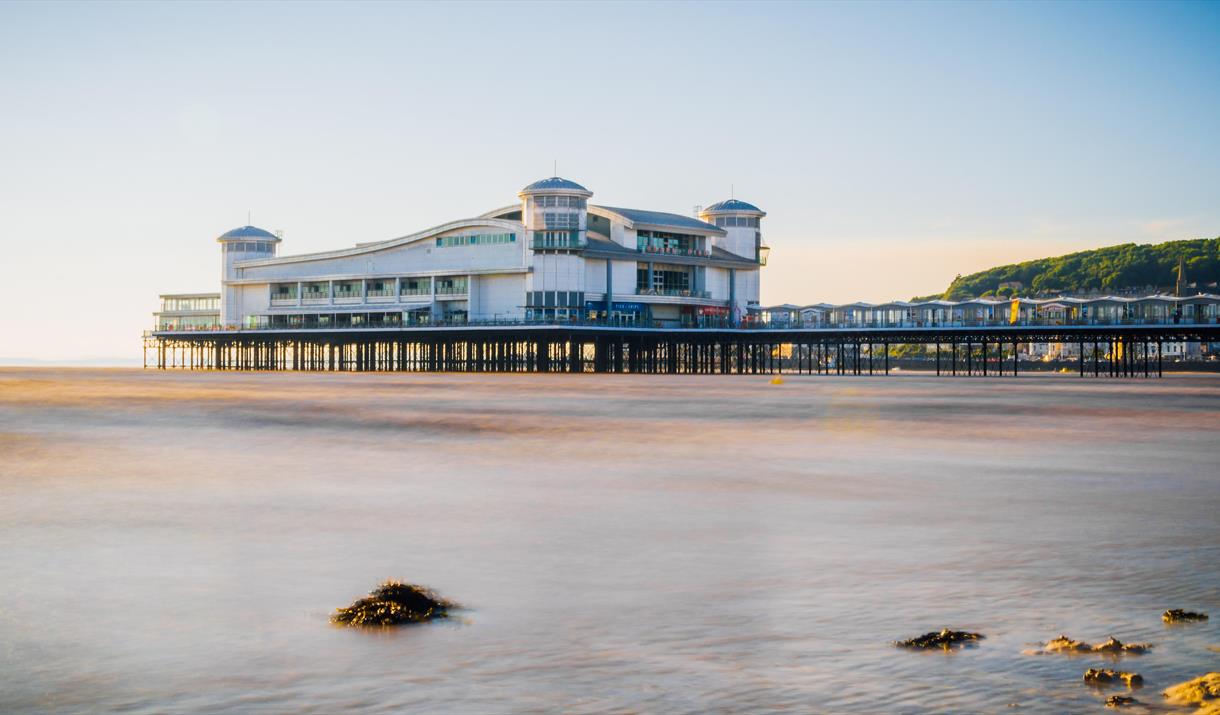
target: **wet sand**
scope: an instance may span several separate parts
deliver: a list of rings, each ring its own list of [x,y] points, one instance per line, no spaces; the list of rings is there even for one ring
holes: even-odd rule
[[[8,368],[0,377],[0,712],[685,712],[786,710],[800,712],[1015,712],[1101,712],[1107,694],[1080,681],[1089,666],[1139,671],[1147,684],[1134,696],[1159,708],[1161,688],[1220,667],[1214,647],[1220,639],[1220,375],[1174,375],[1161,380],[1099,380],[1050,375],[995,379],[803,377],[646,376],[238,374]],[[372,633],[332,628],[327,615],[389,576],[424,583],[468,607],[455,622]],[[1096,643],[1110,636],[1157,645],[1144,657],[1032,656],[1021,652],[1060,633]],[[947,654],[900,651],[888,643],[945,626],[986,634],[979,647]],[[1159,620],[1166,607],[1209,611],[1209,622],[1170,626]]]

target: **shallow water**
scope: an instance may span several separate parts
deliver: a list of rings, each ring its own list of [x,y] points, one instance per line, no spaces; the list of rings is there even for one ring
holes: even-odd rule
[[[1108,693],[1082,684],[1083,670],[1104,665],[1142,672],[1147,685],[1134,696],[1160,710],[1160,689],[1220,665],[1220,552],[1220,377],[1204,375],[1117,382],[1056,376],[985,379],[798,377],[642,376],[220,374],[0,369],[0,712],[731,712],[1015,712],[1099,712]],[[424,583],[468,607],[456,621],[377,633],[331,627],[327,615],[389,576]],[[1059,633],[1086,640],[1152,641],[1153,652],[1121,659],[1021,654]],[[980,631],[988,637],[976,648],[947,654],[900,651],[888,642],[945,626]],[[1158,615],[1171,606],[1212,612],[1208,623],[1168,627]]]

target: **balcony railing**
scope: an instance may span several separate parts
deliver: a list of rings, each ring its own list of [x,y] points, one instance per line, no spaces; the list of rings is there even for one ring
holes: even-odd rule
[[[710,257],[710,252],[695,248],[674,248],[650,246],[645,246],[637,249],[640,253],[651,255],[665,256],[670,255],[694,257]]]
[[[438,286],[436,289],[436,295],[441,296],[458,296],[467,294],[467,286],[464,285],[460,286]]]
[[[675,289],[659,289],[637,288],[636,295],[649,296],[683,297],[690,298],[711,299],[711,294],[707,291],[698,291]]]
[[[634,323],[625,323],[621,320],[592,320],[578,317],[525,319],[509,318],[488,320],[484,319],[469,320],[451,316],[421,324],[408,319],[405,323],[397,316],[338,324],[332,316],[324,315],[288,323],[262,321],[256,326],[184,325],[157,327],[152,332],[179,332],[261,330],[273,329],[296,330],[333,330],[390,327],[495,326],[578,325],[610,327],[628,325],[632,327],[671,327],[642,319]],[[737,326],[730,325],[728,319],[709,316],[702,317],[698,325],[685,324],[672,326],[690,329],[724,329],[733,327],[749,330],[852,330],[886,328],[913,328],[966,327],[963,321],[922,321],[916,320],[839,322],[807,320],[776,320],[765,322],[752,315],[741,320]],[[1074,321],[1065,325],[1088,326],[1128,325],[1165,326],[1220,325],[1220,317],[1201,317],[1176,320],[1126,320],[1114,322]],[[996,327],[1058,327],[1066,324],[1061,321],[1028,320],[1011,323],[1005,320],[981,321],[979,326]]]
[[[417,288],[411,288],[403,287],[398,294],[401,296],[426,296],[431,295],[431,286],[424,286]]]
[[[378,290],[370,289],[365,293],[369,297],[390,297],[394,295],[393,287],[380,289]]]

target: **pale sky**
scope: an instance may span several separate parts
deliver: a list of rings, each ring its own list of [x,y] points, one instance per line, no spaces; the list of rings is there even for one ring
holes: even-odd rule
[[[892,299],[941,291],[953,277],[999,264],[1103,245],[1220,236],[1220,3],[547,4],[37,3],[0,2],[0,275],[9,305],[0,318],[0,358],[138,358],[140,331],[151,326],[157,293],[219,290],[218,234],[247,222],[285,233],[281,254],[317,251],[402,235],[514,202],[520,187],[553,171],[594,190],[594,203],[685,213],[734,194],[767,210],[763,233],[773,252],[762,281],[763,304]]]

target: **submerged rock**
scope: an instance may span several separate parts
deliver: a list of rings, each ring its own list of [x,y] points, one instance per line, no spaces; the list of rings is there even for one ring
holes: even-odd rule
[[[336,613],[331,618],[332,623],[351,627],[400,625],[423,622],[448,617],[448,610],[457,606],[428,590],[416,585],[391,580],[383,583],[366,597],[359,599],[348,607],[336,609]]]
[[[1094,646],[1082,641],[1071,639],[1063,634],[1043,645],[1043,653],[1050,653],[1056,652],[1071,653],[1143,654],[1152,648],[1152,644],[1143,644],[1137,643],[1125,644],[1113,637],[1102,643]]]
[[[974,644],[985,637],[980,634],[961,631],[954,631],[946,628],[938,632],[931,632],[907,640],[897,641],[895,645],[906,648],[925,649],[939,648],[947,650],[954,647]]]
[[[1142,643],[1130,643],[1124,644],[1113,636],[1103,643],[1093,647],[1093,652],[1117,654],[1144,654],[1152,648],[1152,644]]]
[[[1064,635],[1060,636],[1047,642],[1043,647],[1046,652],[1058,652],[1081,653],[1091,652],[1093,648],[1091,645],[1082,641],[1074,640]]]
[[[1141,675],[1137,673],[1107,669],[1094,669],[1090,668],[1085,673],[1083,678],[1086,683],[1097,685],[1116,684],[1120,682],[1125,684],[1129,687],[1137,687],[1143,685],[1143,680]]]
[[[1197,678],[1177,684],[1166,689],[1163,693],[1169,704],[1176,705],[1196,705],[1204,708],[1204,712],[1220,711],[1220,672],[1212,672]]]
[[[1162,620],[1167,623],[1195,622],[1208,620],[1209,616],[1205,613],[1186,611],[1182,609],[1168,609],[1162,615]]]
[[[1106,699],[1105,703],[1105,707],[1110,708],[1118,708],[1126,706],[1138,704],[1140,702],[1134,698],[1126,696],[1113,695]]]

